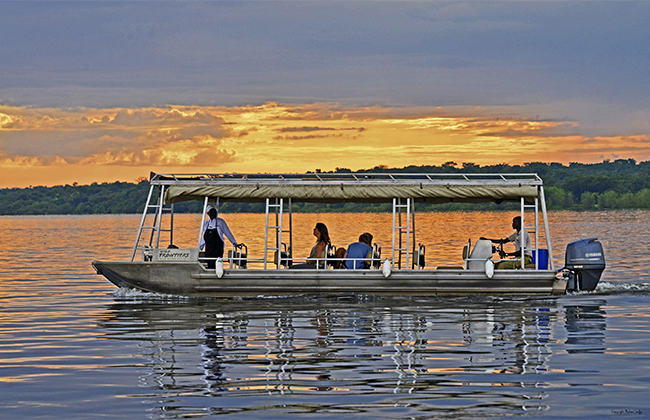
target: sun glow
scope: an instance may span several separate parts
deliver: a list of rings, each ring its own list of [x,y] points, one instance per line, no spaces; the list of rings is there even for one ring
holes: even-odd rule
[[[650,158],[649,136],[586,137],[579,134],[580,126],[574,121],[545,121],[523,118],[514,111],[499,110],[499,116],[477,109],[353,107],[325,103],[296,105],[267,103],[262,105],[233,107],[187,106],[129,109],[43,109],[0,106],[0,187],[122,181],[131,181],[152,171],[165,172],[299,172],[340,168],[363,169],[381,165],[400,167],[412,165],[438,165],[449,161],[474,163],[482,165],[506,162],[512,164],[536,161],[568,163],[572,161],[593,162],[623,154],[641,160]]]

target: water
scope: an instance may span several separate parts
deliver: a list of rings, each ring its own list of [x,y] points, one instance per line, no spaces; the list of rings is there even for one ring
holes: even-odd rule
[[[650,413],[648,368],[650,364],[650,261],[648,255],[650,211],[619,211],[595,213],[555,212],[550,215],[556,265],[561,268],[565,243],[581,237],[598,237],[604,245],[608,266],[598,291],[551,298],[519,297],[448,297],[308,296],[243,299],[187,299],[118,289],[92,271],[91,260],[129,258],[139,216],[0,217],[0,419],[73,419],[288,418],[478,418],[510,416],[556,418],[644,418]],[[462,244],[481,235],[501,237],[511,231],[509,213],[449,213],[419,215],[418,239],[427,245],[427,266],[459,263]],[[313,223],[324,220],[336,245],[345,245],[359,234],[349,226],[372,232],[385,249],[390,248],[390,215],[324,215],[294,215],[296,254],[309,252]],[[224,215],[238,240],[247,243],[252,253],[262,245],[260,215]],[[197,241],[198,215],[179,216],[174,243],[189,246]]]

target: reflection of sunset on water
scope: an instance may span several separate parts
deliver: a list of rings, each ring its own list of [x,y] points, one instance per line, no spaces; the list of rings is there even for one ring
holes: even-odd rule
[[[380,165],[399,167],[414,165],[439,165],[445,162],[472,163],[483,165],[503,163],[516,164],[536,161],[568,163],[573,161],[592,162],[623,155],[642,160],[650,158],[647,136],[610,136],[588,137],[581,135],[578,122],[554,119],[542,120],[523,115],[516,109],[413,107],[398,108],[370,107],[347,107],[335,104],[287,105],[268,103],[260,106],[225,107],[193,106],[171,106],[156,108],[59,109],[0,106],[0,187],[123,181],[132,181],[151,172],[300,172],[340,168],[365,169]]]
[[[331,400],[353,398],[354,403],[336,402],[336,412],[361,409],[373,419],[397,403],[417,408],[416,413],[449,413],[450,404],[465,414],[474,409],[479,417],[546,409],[569,417],[576,412],[575,397],[578,392],[602,403],[589,405],[591,418],[600,414],[602,404],[638,406],[647,394],[633,384],[641,383],[648,364],[638,357],[647,350],[648,276],[650,262],[629,252],[626,241],[650,242],[649,211],[569,212],[549,213],[556,261],[561,262],[566,243],[584,234],[601,238],[610,263],[601,282],[613,291],[549,297],[443,296],[306,295],[253,298],[194,299],[117,289],[89,266],[93,259],[128,260],[141,215],[45,216],[0,216],[0,298],[3,303],[0,313],[0,362],[5,368],[0,383],[7,385],[0,402],[3,412],[53,413],[62,418],[72,412],[127,419],[137,412],[183,415],[210,410],[267,414],[278,406],[283,414],[332,409]],[[461,262],[459,253],[466,240],[485,234],[500,237],[511,232],[510,220],[518,212],[417,213],[418,241],[427,244],[427,268]],[[293,213],[296,253],[306,253],[313,244],[312,227],[317,220],[327,223],[335,245],[344,246],[357,239],[359,231],[372,231],[378,244],[390,248],[392,213],[343,213],[315,214]],[[263,248],[264,214],[222,214],[238,240],[257,252]],[[197,244],[200,214],[177,214],[174,242],[185,247]],[[299,403],[287,404],[289,395],[300,398]],[[608,378],[606,393],[599,378]],[[486,412],[483,401],[495,401]]]

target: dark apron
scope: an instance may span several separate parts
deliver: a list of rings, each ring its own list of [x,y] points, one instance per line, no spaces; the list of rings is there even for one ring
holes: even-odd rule
[[[216,228],[214,229],[207,229],[204,233],[204,240],[206,244],[205,257],[208,258],[222,258],[224,251],[224,241],[220,237]],[[208,260],[207,263],[208,268],[215,268],[215,260]]]

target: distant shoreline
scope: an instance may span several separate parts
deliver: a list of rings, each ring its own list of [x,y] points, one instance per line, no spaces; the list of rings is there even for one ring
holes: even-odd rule
[[[383,166],[354,172],[361,174],[371,172],[436,173],[537,173],[544,181],[547,209],[555,210],[650,209],[650,161],[637,163],[634,159],[618,159],[614,161],[607,160],[596,164],[573,163],[567,166],[557,163],[545,163],[537,162],[511,166],[506,164],[483,166],[467,163],[459,165],[454,162],[448,162],[439,166],[412,166],[401,168],[390,168]],[[142,214],[149,187],[147,180],[136,183],[120,182],[84,185],[71,185],[47,187],[11,188],[0,189],[0,215],[79,215],[102,214]],[[302,213],[335,212],[391,212],[391,203],[379,204],[341,203],[336,204],[294,203],[292,211]],[[458,203],[418,204],[417,211],[506,211],[519,207],[510,203],[497,204],[491,203],[476,204]],[[261,213],[265,212],[263,203],[242,203],[226,202],[219,207],[222,213]],[[203,204],[195,201],[175,204],[175,213],[201,213]],[[334,172],[351,173],[350,169],[340,168]]]

